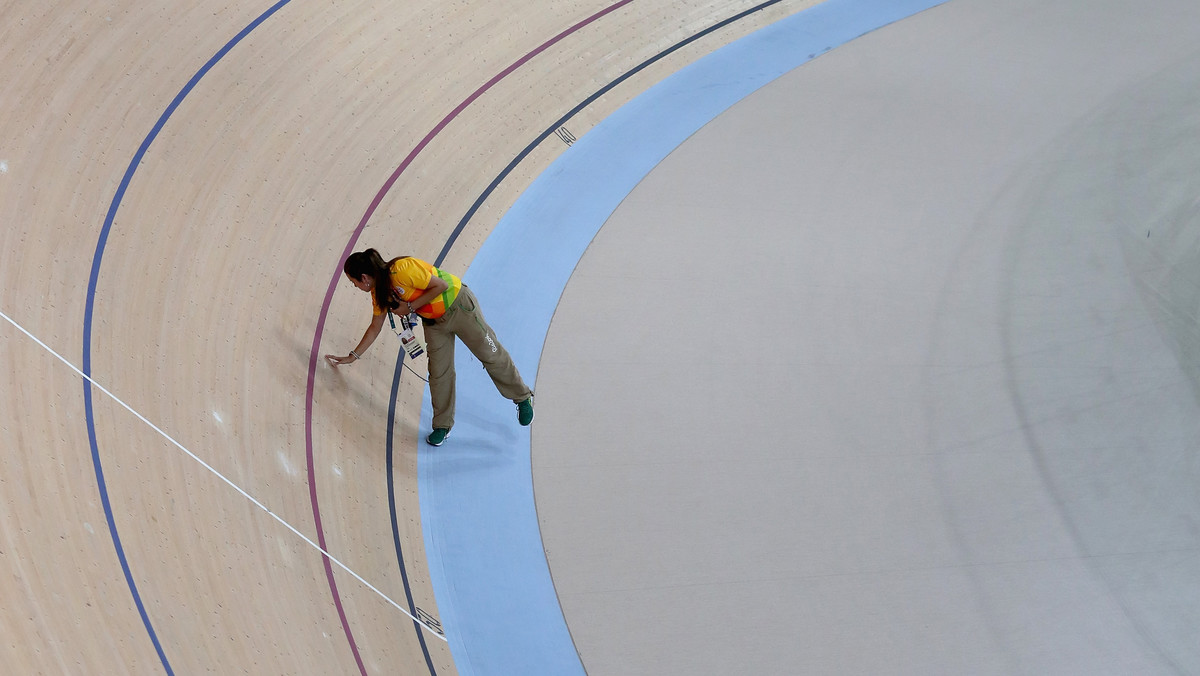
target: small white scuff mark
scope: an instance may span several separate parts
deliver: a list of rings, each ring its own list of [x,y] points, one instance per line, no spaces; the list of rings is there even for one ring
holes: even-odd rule
[[[333,465],[332,468],[332,472],[339,477],[343,476],[343,473],[341,469],[338,465]]]
[[[8,173],[9,169],[8,161],[4,160],[0,160],[0,173]]]
[[[92,527],[90,523],[84,522],[83,525],[84,529],[90,534],[95,534],[94,528]]]
[[[214,410],[213,409],[212,414],[215,420],[219,423],[223,424],[223,419],[219,413],[218,411]]]
[[[297,470],[290,461],[285,452],[281,450],[276,454],[284,470],[291,476],[297,476]]]
[[[281,558],[284,565],[290,567],[293,565],[294,559],[291,547],[291,542],[281,537],[278,542]]]

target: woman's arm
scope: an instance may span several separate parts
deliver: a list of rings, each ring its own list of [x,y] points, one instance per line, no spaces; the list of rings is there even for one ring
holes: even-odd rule
[[[431,276],[429,285],[423,293],[411,301],[406,301],[409,311],[413,312],[429,303],[447,290],[449,286],[447,282],[435,274]]]
[[[371,323],[356,347],[350,354],[345,357],[339,357],[327,354],[325,357],[330,364],[335,367],[356,361],[373,343],[381,331],[385,314],[374,315]]]

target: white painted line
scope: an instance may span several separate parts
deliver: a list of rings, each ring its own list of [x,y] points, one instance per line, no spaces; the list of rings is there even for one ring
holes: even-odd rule
[[[272,511],[139,413],[55,351],[0,310],[0,317],[15,327],[60,361],[101,391],[187,455],[295,534],[327,558],[408,617],[442,640],[447,641],[444,635],[413,615],[393,600]]]

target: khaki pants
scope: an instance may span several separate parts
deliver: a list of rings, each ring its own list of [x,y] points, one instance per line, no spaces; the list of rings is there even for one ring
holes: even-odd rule
[[[483,316],[475,296],[464,283],[454,302],[444,316],[423,325],[428,357],[429,383],[433,412],[432,427],[452,429],[454,420],[456,378],[454,360],[455,337],[457,336],[483,364],[501,395],[515,402],[523,401],[531,396],[531,391],[523,381],[506,349],[502,346]]]

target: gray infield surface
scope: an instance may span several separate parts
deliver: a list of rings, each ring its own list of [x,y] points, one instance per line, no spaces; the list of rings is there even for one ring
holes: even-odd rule
[[[685,142],[634,190],[601,230],[567,287],[547,337],[537,384],[539,409],[532,439],[535,492],[546,553],[568,625],[589,676],[757,674],[1200,674],[1200,4],[1192,0],[954,0],[823,54],[744,100]]]

